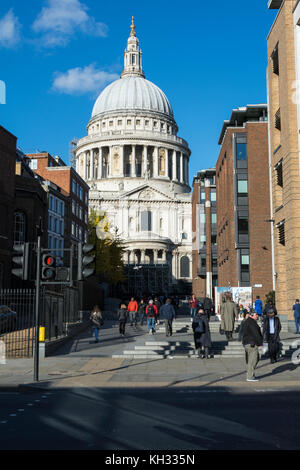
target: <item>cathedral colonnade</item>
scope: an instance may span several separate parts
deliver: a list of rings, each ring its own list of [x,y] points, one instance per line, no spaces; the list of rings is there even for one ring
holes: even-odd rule
[[[77,157],[76,162],[76,171],[87,181],[99,180],[107,178],[140,177],[158,178],[161,177],[183,184],[189,185],[189,155],[181,151],[171,148],[161,146],[132,144],[119,145],[106,145],[93,147],[81,152]]]

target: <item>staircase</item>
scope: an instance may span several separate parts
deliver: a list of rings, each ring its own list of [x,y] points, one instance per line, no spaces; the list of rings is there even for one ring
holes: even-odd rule
[[[135,344],[131,350],[129,347],[120,354],[116,354],[111,357],[116,358],[145,359],[161,359],[198,358],[195,353],[192,328],[190,319],[185,319],[175,320],[173,323],[173,335],[177,333],[182,334],[182,339],[170,337],[169,340],[159,340],[159,336],[165,333],[165,329],[164,324],[160,323],[156,328],[156,334],[143,339],[143,344]],[[211,321],[209,325],[212,336],[212,345],[210,352],[210,357],[235,358],[245,358],[245,353],[244,348],[241,342],[236,340],[228,342],[225,336],[219,335],[220,322],[216,321]],[[283,340],[281,344],[281,355],[285,357],[291,357],[295,349],[292,348],[293,341]],[[236,324],[236,330],[240,324],[239,320]],[[216,341],[214,338],[218,333],[218,338]],[[264,358],[268,356],[264,354],[260,357]]]

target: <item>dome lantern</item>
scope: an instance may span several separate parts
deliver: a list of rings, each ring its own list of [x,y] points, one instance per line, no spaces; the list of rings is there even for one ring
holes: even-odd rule
[[[144,73],[142,69],[142,52],[139,48],[139,42],[136,36],[135,31],[134,16],[132,16],[132,22],[130,27],[131,29],[130,35],[127,42],[127,47],[124,53],[124,68],[122,73],[121,78],[128,76],[139,76],[145,78]]]

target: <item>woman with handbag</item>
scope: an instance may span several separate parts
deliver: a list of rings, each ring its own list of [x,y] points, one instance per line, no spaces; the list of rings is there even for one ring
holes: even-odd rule
[[[98,343],[99,341],[99,332],[101,325],[102,327],[104,322],[103,320],[101,311],[98,305],[95,305],[91,313],[90,318],[91,326],[92,326],[95,337],[95,343]]]

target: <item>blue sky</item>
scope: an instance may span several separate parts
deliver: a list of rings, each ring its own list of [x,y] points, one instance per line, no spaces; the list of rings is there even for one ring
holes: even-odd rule
[[[253,0],[247,3],[239,0],[204,2],[194,0],[161,2],[156,0],[149,2],[116,0],[112,2],[97,0],[2,0],[0,6],[0,79],[6,83],[6,104],[0,104],[0,124],[18,137],[18,145],[25,152],[46,150],[55,155],[60,155],[67,164],[69,156],[69,143],[75,137],[79,138],[85,136],[94,101],[105,86],[120,75],[123,67],[123,54],[130,31],[131,16],[135,15],[136,31],[143,53],[143,66],[147,79],[153,82],[164,91],[172,105],[180,136],[187,140],[192,153],[190,163],[190,182],[199,169],[215,166],[219,151],[218,140],[223,121],[229,118],[233,108],[246,105],[266,102],[267,35],[278,11],[267,9],[267,0]]]

